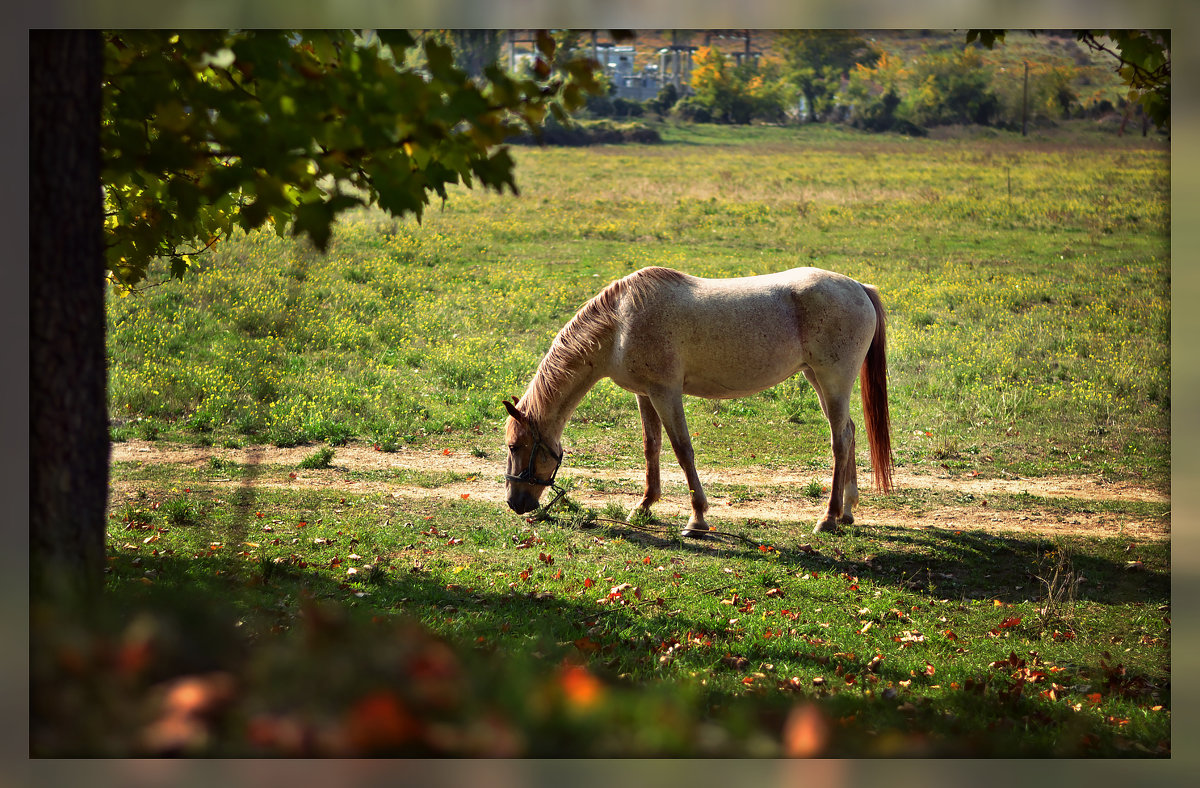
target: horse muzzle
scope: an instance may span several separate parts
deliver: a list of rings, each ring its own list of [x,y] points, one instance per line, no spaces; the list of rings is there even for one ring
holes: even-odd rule
[[[507,498],[508,507],[518,514],[525,514],[536,509],[539,504],[538,500],[540,496],[534,495],[526,491],[511,490]]]

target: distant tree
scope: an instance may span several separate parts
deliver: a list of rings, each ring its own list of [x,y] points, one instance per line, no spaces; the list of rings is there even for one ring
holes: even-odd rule
[[[1160,128],[1169,129],[1170,121],[1171,89],[1170,30],[1072,30],[1077,40],[1091,49],[1111,56],[1115,62],[1115,69],[1129,89],[1128,100],[1140,103],[1148,117]],[[1003,42],[1007,30],[972,30],[966,32],[966,43],[977,41],[990,49],[998,42]]]
[[[909,99],[913,121],[920,125],[929,126],[956,123],[986,125],[992,122],[1000,108],[999,100],[991,88],[991,72],[984,67],[982,57],[974,49],[940,52],[931,51],[927,48],[924,55],[914,63],[912,76],[913,86]]]
[[[777,65],[760,71],[758,64],[751,61],[734,64],[718,49],[703,46],[697,53],[691,79],[694,95],[687,100],[695,118],[705,115],[714,122],[744,124],[756,119],[776,121],[783,117],[783,98]]]
[[[777,39],[784,62],[783,76],[793,83],[805,99],[809,120],[815,122],[826,118],[833,107],[843,78],[858,64],[870,65],[876,62],[880,54],[874,46],[855,31],[845,30],[791,30],[781,32]]]
[[[449,36],[455,55],[455,64],[473,78],[478,79],[484,77],[484,69],[488,66],[496,63],[500,56],[503,31],[492,29],[454,29],[449,31]]]
[[[734,73],[735,69],[722,52],[712,47],[701,47],[696,54],[691,75],[691,83],[695,102],[707,108],[713,121],[723,123],[749,123],[752,107],[744,90],[744,86]]]
[[[883,132],[892,131],[917,136],[927,133],[923,129],[911,121],[911,107],[905,107],[903,97],[910,93],[913,70],[901,58],[882,50],[878,59],[874,64],[856,64],[850,75],[847,91],[848,100],[853,104],[852,125],[866,130]]]

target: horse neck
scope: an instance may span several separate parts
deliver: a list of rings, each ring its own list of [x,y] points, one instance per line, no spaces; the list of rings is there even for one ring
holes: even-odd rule
[[[591,348],[589,352],[564,353],[562,347],[553,347],[543,360],[518,405],[536,421],[543,433],[559,439],[568,420],[589,390],[607,374],[607,366],[598,360],[603,357],[607,342],[603,342]]]

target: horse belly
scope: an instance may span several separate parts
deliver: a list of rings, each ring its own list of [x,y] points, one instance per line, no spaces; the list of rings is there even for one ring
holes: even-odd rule
[[[777,384],[797,373],[803,367],[802,350],[791,326],[773,326],[758,324],[753,329],[695,338],[684,353],[687,361],[683,369],[682,389],[685,394],[709,398],[734,398],[752,395]]]

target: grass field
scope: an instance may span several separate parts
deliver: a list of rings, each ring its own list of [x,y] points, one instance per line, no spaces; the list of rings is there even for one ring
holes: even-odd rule
[[[461,190],[420,225],[365,212],[340,224],[327,257],[267,232],[225,243],[194,276],[109,303],[113,441],[189,449],[190,462],[121,460],[114,464],[109,583],[113,599],[146,617],[111,611],[92,622],[119,643],[140,644],[158,656],[130,670],[130,686],[150,690],[183,673],[221,669],[240,689],[194,751],[222,755],[282,753],[1156,756],[1170,754],[1170,336],[1169,157],[1164,143],[1136,138],[978,134],[916,140],[825,129],[664,128],[664,145],[517,150],[519,199]],[[627,524],[622,516],[641,478],[640,424],[632,395],[604,382],[585,399],[566,431],[568,500],[543,518],[515,518],[501,503],[503,397],[520,394],[557,329],[606,282],[649,264],[710,276],[746,275],[814,264],[878,285],[889,312],[890,393],[895,459],[907,482],[890,497],[864,492],[859,524],[836,536],[810,534],[829,463],[828,431],[808,384],[793,380],[747,400],[687,403],[699,468],[713,483],[715,538],[697,544],[675,536],[687,513]],[[122,751],[109,721],[75,723],[86,753]],[[1080,477],[1097,489],[1142,490],[1141,497],[1049,492],[1038,482]],[[152,732],[163,712],[159,695],[141,705],[111,708]],[[309,462],[255,459],[265,451],[295,447]],[[378,464],[354,468],[347,456],[377,446]],[[794,507],[794,516],[746,515],[756,507]],[[667,474],[667,498],[686,494]]]

